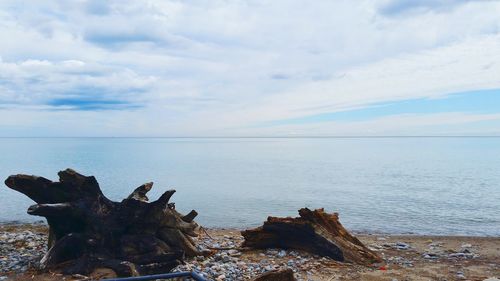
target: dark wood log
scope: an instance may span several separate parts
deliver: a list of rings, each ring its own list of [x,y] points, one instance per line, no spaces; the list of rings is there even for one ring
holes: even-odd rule
[[[254,279],[254,281],[294,281],[298,280],[294,277],[293,269],[285,269],[287,270],[275,271],[270,271],[263,274],[262,274]]]
[[[54,182],[42,177],[26,175],[13,175],[4,180],[7,186],[28,196],[37,203],[28,209],[28,214],[46,217],[50,230],[49,249],[41,261],[42,267],[48,269],[61,269],[65,273],[76,274],[88,274],[98,268],[109,268],[116,272],[118,276],[129,276],[167,272],[179,264],[185,256],[194,256],[201,255],[191,237],[198,236],[199,226],[194,220],[197,214],[194,210],[184,216],[177,212],[174,204],[169,201],[175,190],[168,190],[156,201],[149,203],[146,193],[151,190],[153,183],[147,183],[135,189],[127,198],[120,202],[114,202],[105,197],[94,177],[81,175],[73,170],[67,169],[58,173],[60,181]]]
[[[243,247],[260,248],[278,248],[303,250],[315,254],[322,256],[326,256],[338,261],[368,265],[382,261],[381,257],[366,247],[355,237],[350,234],[340,223],[337,213],[329,214],[322,209],[312,210],[304,208],[299,210],[300,217],[294,218],[289,217],[285,218],[269,217],[263,226],[254,229],[241,231],[244,238]]]

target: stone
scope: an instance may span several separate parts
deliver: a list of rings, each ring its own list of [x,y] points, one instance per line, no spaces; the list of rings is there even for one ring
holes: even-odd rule
[[[231,256],[240,256],[241,254],[242,253],[237,250],[233,249],[232,249],[228,251],[228,254]]]
[[[401,250],[406,250],[410,248],[410,245],[406,243],[402,242],[396,242],[396,249]]]
[[[274,249],[268,249],[266,252],[267,255],[274,256],[278,254],[279,252],[278,250]]]
[[[437,259],[440,257],[435,253],[424,253],[423,256],[424,259]]]
[[[466,278],[463,272],[457,272],[456,277],[459,279],[466,279]]]
[[[449,254],[448,257],[451,258],[465,258],[466,256],[466,254],[464,253],[451,253],[453,254]]]
[[[222,257],[222,261],[226,263],[231,261],[231,257],[226,255],[225,255],[223,256]]]

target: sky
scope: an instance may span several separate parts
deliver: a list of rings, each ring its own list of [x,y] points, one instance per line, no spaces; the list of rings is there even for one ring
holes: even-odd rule
[[[0,137],[63,137],[290,136],[450,136],[464,135],[500,136],[500,1],[421,0],[300,1],[290,0],[262,1],[227,0],[201,1],[141,0],[36,1],[0,0]]]

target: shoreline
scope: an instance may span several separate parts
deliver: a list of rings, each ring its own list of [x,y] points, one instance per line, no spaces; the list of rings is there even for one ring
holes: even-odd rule
[[[186,264],[179,266],[177,270],[196,270],[212,280],[248,280],[264,272],[292,267],[298,280],[451,280],[483,280],[493,277],[500,278],[500,237],[468,236],[447,236],[433,235],[352,233],[366,245],[383,256],[386,264],[368,267],[337,262],[328,258],[323,258],[300,251],[276,249],[258,250],[242,250],[237,247],[243,240],[240,234],[241,229],[231,228],[211,228],[206,230],[210,236],[202,233],[196,242],[204,247],[226,248],[230,250],[221,250],[211,257],[186,260]],[[32,280],[86,280],[81,276],[65,276],[49,273],[41,273],[36,270],[37,262],[46,250],[47,226],[44,222],[30,223],[21,223],[0,224],[0,280],[15,280],[19,281]],[[99,278],[109,276],[109,272],[96,272],[92,277]]]
[[[394,236],[403,237],[407,236],[436,238],[439,237],[446,237],[469,238],[500,238],[500,234],[496,235],[485,235],[463,234],[426,234],[407,232],[387,232],[364,230],[363,231],[353,230],[348,228],[348,231],[352,234],[356,236]],[[30,222],[20,221],[8,221],[0,222],[0,228],[5,227],[11,226],[15,227],[32,226],[47,226],[46,221],[41,220],[39,221]],[[242,231],[248,229],[252,229],[258,227],[262,225],[262,223],[257,225],[250,225],[247,227],[203,227],[208,230],[221,231]]]

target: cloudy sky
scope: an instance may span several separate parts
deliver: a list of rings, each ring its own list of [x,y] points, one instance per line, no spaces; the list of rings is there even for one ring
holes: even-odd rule
[[[311,1],[278,0],[274,1],[144,1],[38,1],[0,0],[0,136],[325,136],[384,135],[500,135],[500,1],[421,0]]]

